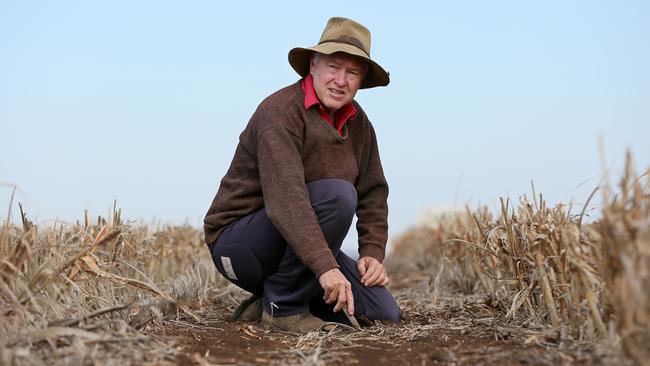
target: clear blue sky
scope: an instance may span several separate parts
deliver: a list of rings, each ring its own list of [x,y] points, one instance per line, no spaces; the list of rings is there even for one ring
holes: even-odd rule
[[[19,185],[17,197],[39,221],[81,219],[84,207],[94,215],[105,213],[115,198],[128,218],[199,224],[229,164],[240,132],[258,103],[270,93],[298,79],[286,61],[291,47],[315,45],[329,16],[345,16],[360,21],[372,31],[372,57],[392,73],[389,87],[359,91],[357,98],[375,125],[386,174],[390,184],[390,224],[393,237],[417,220],[420,209],[466,203],[495,205],[501,195],[515,198],[530,191],[531,178],[552,203],[572,199],[583,203],[601,175],[597,135],[603,134],[608,162],[618,173],[627,147],[632,148],[639,169],[650,166],[650,1],[530,1],[358,2],[342,1],[314,2],[118,1],[1,1],[0,9],[0,182]],[[11,188],[0,184],[0,217],[5,217]]]

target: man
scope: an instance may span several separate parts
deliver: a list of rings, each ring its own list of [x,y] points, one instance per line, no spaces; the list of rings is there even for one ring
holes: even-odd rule
[[[303,79],[276,92],[260,104],[242,133],[232,162],[206,215],[204,222],[205,238],[218,271],[232,282],[253,295],[239,306],[232,318],[244,320],[261,320],[286,330],[302,332],[322,328],[328,324],[324,320],[345,321],[340,312],[343,308],[354,317],[398,322],[399,309],[394,299],[385,287],[389,280],[382,264],[387,237],[387,202],[388,188],[381,166],[374,129],[365,113],[353,99],[358,89],[385,86],[389,83],[389,74],[370,57],[370,33],[364,26],[349,19],[336,17],[329,20],[318,44],[311,48],[294,48],[289,53],[289,63]],[[339,250],[356,212],[358,219],[359,249],[360,259],[356,262]]]

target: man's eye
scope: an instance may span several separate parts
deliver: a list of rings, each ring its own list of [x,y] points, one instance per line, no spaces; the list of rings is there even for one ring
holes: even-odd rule
[[[347,74],[347,78],[349,78],[351,80],[355,80],[359,77],[359,73],[354,71],[348,71]]]
[[[329,69],[334,71],[338,70],[338,67],[335,65],[328,65]]]

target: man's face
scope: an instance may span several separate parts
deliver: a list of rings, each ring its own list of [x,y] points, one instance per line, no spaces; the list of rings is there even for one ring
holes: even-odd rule
[[[318,98],[328,112],[332,113],[352,101],[360,85],[367,67],[361,60],[343,53],[335,53],[331,55],[320,54],[313,57],[310,63],[310,74],[312,75],[314,87]]]

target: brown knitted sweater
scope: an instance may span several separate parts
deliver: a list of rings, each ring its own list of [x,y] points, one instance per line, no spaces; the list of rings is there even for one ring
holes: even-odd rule
[[[318,276],[328,270],[338,266],[320,228],[310,201],[306,183],[319,179],[338,178],[354,184],[358,194],[357,213],[357,224],[360,256],[371,256],[383,262],[387,237],[387,204],[388,188],[381,165],[374,129],[360,106],[354,101],[358,115],[346,123],[342,137],[334,128],[321,118],[315,108],[305,109],[303,92],[299,81],[274,93],[260,104],[242,133],[232,162],[204,219],[205,240],[208,245],[214,242],[222,230],[230,223],[265,206],[268,217],[286,240],[300,260]]]

